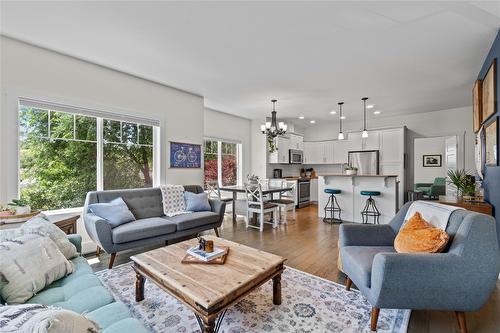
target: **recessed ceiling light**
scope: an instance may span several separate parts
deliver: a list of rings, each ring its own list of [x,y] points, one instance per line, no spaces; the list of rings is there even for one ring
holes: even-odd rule
[[[374,115],[378,115],[382,112],[379,110],[375,111],[373,113]]]
[[[317,121],[314,120],[310,120],[310,123],[313,124]]]
[[[368,109],[370,109],[374,108],[375,105],[371,104],[370,105],[366,105],[367,110]]]
[[[346,118],[346,116],[342,116],[341,118],[340,116],[340,119],[345,120]]]
[[[304,116],[299,116],[299,119],[304,119]]]
[[[333,110],[329,112],[331,113],[330,114],[334,115],[334,114],[338,113],[334,110]]]

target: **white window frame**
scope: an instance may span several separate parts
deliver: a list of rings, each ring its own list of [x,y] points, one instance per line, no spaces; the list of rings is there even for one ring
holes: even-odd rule
[[[216,138],[212,137],[204,137],[204,146],[206,141],[217,141],[217,174],[218,172],[217,179],[219,186],[222,186],[222,143],[229,143],[236,144],[236,153],[235,153],[237,161],[237,184],[235,185],[242,186],[242,152],[243,148],[241,142],[229,139]],[[205,153],[205,145],[203,150]]]
[[[22,105],[50,111],[69,113],[69,114],[86,116],[96,118],[96,142],[97,146],[96,175],[96,191],[103,190],[104,178],[103,180],[104,170],[103,151],[104,147],[103,128],[103,120],[108,119],[117,121],[134,123],[140,125],[152,126],[153,130],[153,158],[152,187],[159,186],[161,177],[160,152],[160,122],[157,120],[124,115],[112,112],[73,106],[21,97],[18,100],[18,114]],[[74,208],[58,209],[53,211],[69,211],[77,209],[82,207],[72,207]],[[48,137],[50,140],[50,112],[49,112],[48,127]],[[18,130],[18,147],[21,143],[20,127]],[[20,182],[18,178],[17,187],[20,195]],[[95,142],[93,141],[72,139],[76,141]],[[18,164],[18,174],[20,174],[20,161]],[[74,131],[77,129],[75,125]],[[18,160],[20,155],[18,154]]]

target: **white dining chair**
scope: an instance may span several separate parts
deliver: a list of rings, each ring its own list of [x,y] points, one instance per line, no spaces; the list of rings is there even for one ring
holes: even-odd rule
[[[269,223],[265,221],[265,213],[272,213],[272,220],[270,224],[272,224],[274,229],[278,226],[277,219],[276,220],[278,206],[277,205],[264,200],[262,192],[262,184],[250,184],[244,183],[247,201],[246,227],[258,228],[261,232],[263,229],[264,223]],[[250,224],[250,218],[252,213],[256,213],[259,219],[259,226],[254,226]]]
[[[291,188],[291,190],[280,192],[279,198],[271,200],[269,202],[277,205],[279,212],[279,219],[281,222],[282,210],[284,213],[284,224],[288,223],[287,222],[287,214],[289,210],[292,210],[292,216],[294,221],[296,219],[295,202],[297,185],[296,181],[290,181],[283,180],[280,185],[283,189],[287,188]]]

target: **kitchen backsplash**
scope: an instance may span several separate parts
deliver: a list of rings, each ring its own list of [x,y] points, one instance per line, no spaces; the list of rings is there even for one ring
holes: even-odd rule
[[[267,178],[273,178],[273,169],[282,169],[282,173],[283,177],[287,177],[300,176],[300,172],[301,168],[314,168],[317,174],[334,173],[342,173],[342,168],[340,164],[316,165],[307,165],[273,164],[267,164]]]

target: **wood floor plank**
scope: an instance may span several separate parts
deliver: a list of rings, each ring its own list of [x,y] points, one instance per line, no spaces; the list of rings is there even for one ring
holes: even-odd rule
[[[291,213],[288,217],[288,225],[281,225],[275,229],[266,224],[262,233],[254,229],[246,230],[244,221],[240,218],[234,224],[229,213],[219,231],[221,237],[242,244],[287,258],[286,265],[344,285],[346,281],[345,275],[337,269],[337,258],[338,224],[327,224],[317,217],[317,206],[313,205],[309,207],[297,210],[297,217],[295,221],[291,219]],[[409,333],[425,333],[458,332],[458,325],[454,313],[446,311],[433,311],[419,310],[412,312],[408,330]],[[470,332],[481,333],[500,333],[500,281],[497,281],[497,286],[487,303],[480,311],[466,314],[467,325]],[[130,261],[130,256],[135,254],[144,252],[164,245],[159,243],[158,245],[131,251],[125,251],[117,254],[115,266]],[[96,271],[107,269],[109,255],[103,253],[100,257],[100,262],[93,264],[92,268]],[[471,281],[471,289],[475,283]],[[213,234],[211,230],[206,234]],[[89,259],[96,257],[89,255]]]

